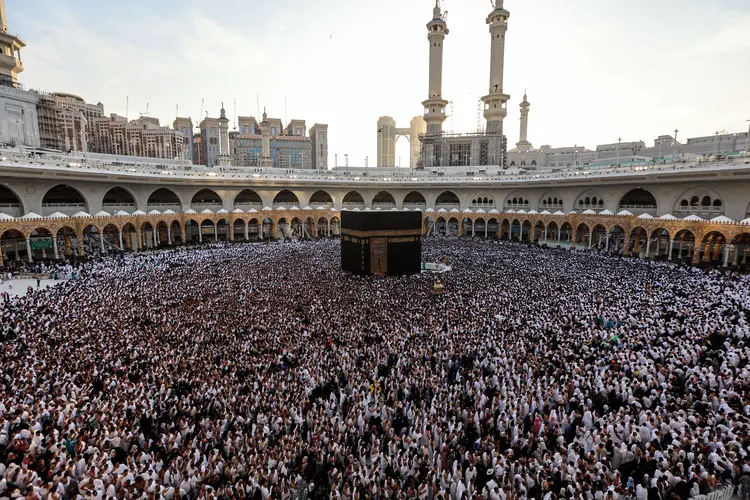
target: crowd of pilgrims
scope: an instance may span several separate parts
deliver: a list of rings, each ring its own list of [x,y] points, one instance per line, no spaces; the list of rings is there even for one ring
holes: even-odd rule
[[[77,499],[81,498],[420,499],[685,499],[733,484],[750,493],[750,366],[750,301],[748,277],[596,254],[473,239],[439,238],[424,242],[423,259],[450,263],[452,270],[440,276],[446,294],[432,296],[436,275],[382,278],[349,276],[341,271],[338,241],[273,244],[219,244],[134,255],[82,264],[78,279],[0,302],[0,498]]]

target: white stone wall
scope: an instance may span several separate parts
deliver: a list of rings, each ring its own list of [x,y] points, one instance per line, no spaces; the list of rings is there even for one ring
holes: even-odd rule
[[[38,95],[34,92],[26,91],[11,87],[0,86],[0,143],[12,143],[37,148],[40,144],[37,110]]]

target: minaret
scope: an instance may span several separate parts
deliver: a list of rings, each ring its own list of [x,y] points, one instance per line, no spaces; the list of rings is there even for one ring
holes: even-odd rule
[[[261,167],[272,167],[273,165],[270,152],[270,125],[267,119],[266,109],[264,107],[264,112],[262,118],[261,125],[262,142],[261,163]]]
[[[21,49],[26,46],[24,41],[18,37],[9,33],[8,30],[4,0],[0,0],[0,54],[5,57],[0,57],[0,84],[8,84],[12,86],[17,86],[17,75],[24,70],[20,54]]]
[[[222,101],[222,107],[220,112],[220,116],[218,120],[219,126],[219,151],[218,162],[219,166],[226,167],[231,165],[230,146],[228,132],[228,125],[229,121],[226,115],[223,103]]]
[[[518,151],[525,152],[531,150],[531,143],[527,140],[528,126],[528,118],[530,103],[528,102],[526,92],[524,94],[523,100],[520,105],[520,128],[519,141],[516,145]]]
[[[429,83],[428,99],[422,103],[425,109],[424,118],[427,124],[427,135],[440,135],[442,131],[442,123],[446,119],[445,110],[448,102],[442,98],[443,41],[449,32],[440,7],[439,0],[436,0],[436,4],[433,10],[433,19],[427,24],[428,34],[428,40],[430,44]]]
[[[503,8],[503,0],[495,0],[495,8],[486,21],[490,26],[490,31],[492,39],[491,46],[490,86],[488,95],[482,98],[485,105],[484,117],[487,121],[487,133],[503,135],[502,123],[507,114],[507,103],[511,96],[503,93],[504,52],[505,46],[505,34],[507,30],[507,23],[510,13]]]

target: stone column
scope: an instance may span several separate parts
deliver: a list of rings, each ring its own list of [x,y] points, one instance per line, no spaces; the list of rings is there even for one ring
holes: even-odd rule
[[[234,241],[234,224],[231,224],[229,227],[229,241],[232,242]]]
[[[136,252],[142,250],[143,241],[141,233],[137,229],[136,231],[136,249],[134,249]]]
[[[728,267],[730,250],[730,244],[726,243],[724,247],[724,254],[723,267]]]
[[[168,242],[168,246],[172,247],[172,240],[171,231],[171,227],[168,227],[167,230]]]
[[[609,251],[610,240],[609,233],[606,237],[605,246],[605,251]]]
[[[183,231],[182,238],[183,242],[182,240],[183,245],[187,246],[189,241],[188,237],[187,224],[186,222],[182,227],[182,233]]]
[[[122,230],[121,230],[119,231],[118,232],[119,246],[121,251],[124,251],[125,249],[123,243],[123,239]]]
[[[33,256],[31,246],[31,242],[30,237],[27,237],[25,241],[26,245],[27,255],[27,259],[29,263],[33,263]]]
[[[64,246],[65,248],[64,253],[66,257],[70,257],[72,254],[72,244],[70,234],[67,230],[64,233]]]
[[[202,225],[200,224],[198,225],[199,233],[199,243],[201,243],[203,242],[202,233]]]
[[[244,226],[244,239],[245,241],[249,241],[249,223],[246,223]]]
[[[218,223],[219,222],[215,223],[213,227],[214,227],[214,237],[216,242],[218,242]]]
[[[557,238],[558,247],[562,246],[561,245],[562,231],[560,227],[558,227]]]
[[[649,237],[647,237],[647,241],[645,258],[648,260],[650,257],[651,238]]]
[[[475,235],[475,222],[476,221],[472,220],[472,237],[476,236]]]
[[[589,236],[589,240],[588,247],[590,250],[593,246],[593,231],[590,231]]]
[[[259,225],[259,239],[262,240],[263,240],[263,231],[264,221],[261,221]],[[328,223],[328,227],[329,237],[330,235],[330,220]]]
[[[84,238],[83,233],[78,239],[78,253],[79,257],[84,257],[85,255],[84,242]]]
[[[704,251],[703,262],[710,262],[711,258],[711,244],[710,242],[706,242],[704,246]]]
[[[544,232],[544,243],[547,244],[548,240],[548,229],[549,228],[545,227]]]
[[[53,247],[54,257],[55,260],[59,260],[59,256],[57,240],[57,236],[55,235],[52,239],[53,243]],[[0,254],[2,253],[1,251]]]
[[[668,259],[669,261],[673,260],[672,257],[674,245],[675,241],[672,239],[670,239],[669,246],[669,250]]]
[[[154,248],[158,248],[157,234],[157,230],[155,227],[152,231],[153,244]]]

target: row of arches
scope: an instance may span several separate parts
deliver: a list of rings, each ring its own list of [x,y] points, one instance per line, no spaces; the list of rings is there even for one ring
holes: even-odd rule
[[[144,221],[137,225],[133,221],[122,224],[110,223],[99,226],[95,224],[84,225],[80,230],[67,225],[51,230],[43,226],[37,227],[25,234],[17,229],[8,229],[0,234],[0,266],[11,262],[66,258],[73,259],[92,254],[108,254],[192,243],[203,243],[219,241],[253,241],[279,239],[303,239],[339,236],[341,227],[339,217],[283,217],[220,219],[207,218],[200,220],[189,218],[183,222],[177,219]]]
[[[184,208],[181,199],[173,190],[164,187],[155,189],[147,198],[146,207],[138,207],[135,196],[126,188],[117,186],[107,190],[102,199],[102,210],[112,213],[121,210],[132,213],[135,209],[164,211],[168,209],[178,212]],[[694,188],[679,196],[671,208],[663,211],[681,216],[695,213],[704,217],[724,215],[725,204],[721,197],[705,188]],[[199,211],[207,208],[215,211],[224,207],[238,208],[244,210],[263,208],[263,198],[253,189],[243,189],[231,201],[223,199],[215,190],[204,188],[197,191],[190,199],[190,208]],[[88,212],[90,204],[79,190],[68,184],[61,184],[48,189],[42,199],[43,216],[58,212],[68,215],[81,211]],[[331,208],[334,204],[333,197],[325,190],[316,190],[308,200],[301,200],[292,190],[284,189],[276,193],[272,202],[274,209],[281,207],[305,206]],[[659,208],[656,197],[645,188],[633,188],[620,199],[617,210],[628,210],[635,214],[646,213],[656,216]],[[0,186],[0,212],[16,217],[26,213],[19,197],[6,186]],[[573,208],[584,210],[602,210],[606,207],[603,195],[587,189],[576,198]],[[536,206],[541,210],[562,210],[566,200],[558,192],[550,191],[541,198]],[[459,209],[463,208],[459,195],[447,189],[437,196],[434,208]],[[397,199],[389,191],[380,191],[371,199],[370,207],[388,209],[399,206]],[[509,195],[502,205],[503,210],[532,209],[533,203],[527,196]],[[427,209],[426,197],[417,190],[410,192],[402,199],[401,207]],[[478,192],[470,200],[470,207],[491,209],[498,206],[493,196],[486,192]],[[363,195],[354,189],[344,195],[341,208],[365,208],[366,201]],[[750,215],[750,203],[746,211]]]
[[[750,257],[750,230],[733,236],[729,238],[720,231],[710,231],[697,242],[696,235],[692,230],[684,228],[672,230],[662,227],[649,230],[639,225],[628,232],[621,225],[615,224],[609,227],[602,224],[579,223],[575,226],[569,222],[550,222],[513,219],[454,217],[426,217],[424,230],[427,235],[457,236],[461,235],[473,237],[494,238],[555,246],[573,246],[619,253],[632,256],[657,260],[685,260],[690,262],[729,266],[746,266]]]

